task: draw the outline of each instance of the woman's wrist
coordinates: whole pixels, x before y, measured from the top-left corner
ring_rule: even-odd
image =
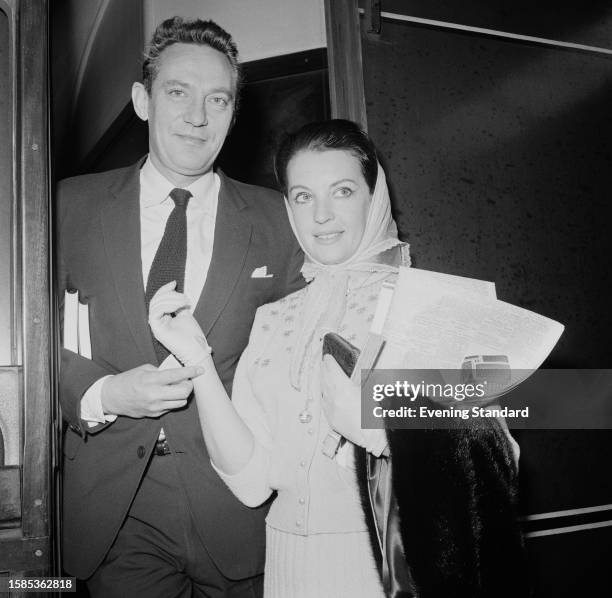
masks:
[[[193,339],[189,348],[185,346],[186,351],[175,354],[183,364],[185,366],[198,366],[205,367],[213,362],[211,356],[212,350],[204,336],[202,335]]]
[[[214,368],[214,364],[213,362],[210,347],[207,351],[203,351],[197,354],[190,356],[183,361],[183,366],[194,367],[199,367],[204,369],[204,373],[207,373],[210,368]]]

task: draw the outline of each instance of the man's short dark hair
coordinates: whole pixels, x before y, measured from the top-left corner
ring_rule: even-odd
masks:
[[[153,83],[157,75],[159,59],[163,51],[168,47],[177,43],[195,44],[208,46],[220,52],[226,56],[236,76],[236,87],[235,110],[238,104],[238,98],[241,82],[241,71],[238,59],[238,52],[237,47],[230,34],[212,20],[205,21],[198,19],[190,21],[186,21],[180,17],[176,16],[162,22],[156,29],[145,52],[145,59],[143,65],[143,84],[146,90],[150,95]]]

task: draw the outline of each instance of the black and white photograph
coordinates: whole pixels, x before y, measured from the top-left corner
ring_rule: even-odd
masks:
[[[612,535],[612,234],[612,3],[608,0],[573,2],[403,0],[0,0],[0,596],[71,594],[81,598],[592,598],[608,596]]]

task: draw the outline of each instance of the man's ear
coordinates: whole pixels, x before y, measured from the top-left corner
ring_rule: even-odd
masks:
[[[135,112],[140,119],[144,121],[148,121],[148,113],[149,95],[142,83],[135,82],[132,87],[132,100]]]

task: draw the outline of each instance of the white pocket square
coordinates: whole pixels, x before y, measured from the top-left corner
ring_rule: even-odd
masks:
[[[267,266],[262,266],[254,269],[251,275],[251,278],[272,278],[274,274],[268,274],[267,271]]]

